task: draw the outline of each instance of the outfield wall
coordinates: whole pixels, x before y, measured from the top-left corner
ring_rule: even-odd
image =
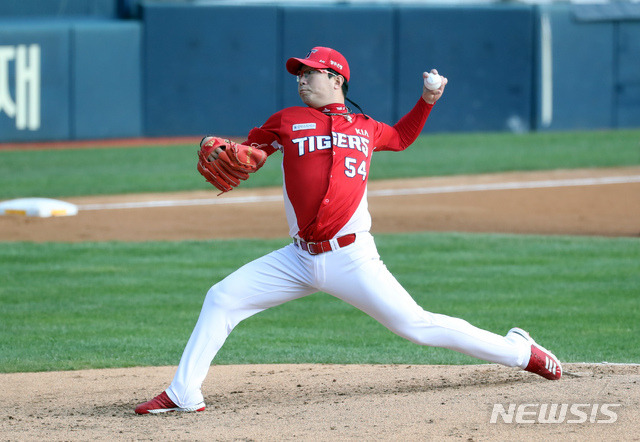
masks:
[[[337,47],[350,61],[352,75],[349,96],[374,118],[394,124],[419,98],[422,71],[435,67],[445,74],[452,83],[426,126],[425,132],[564,130],[640,127],[640,10],[588,6],[556,5],[435,6],[338,4],[321,6],[269,5],[240,6],[193,2],[187,3],[157,2],[143,3],[135,19],[122,19],[123,0],[65,0],[55,14],[42,6],[52,9],[53,0],[8,0],[0,5],[0,142],[155,136],[198,135],[208,133],[242,136],[281,107],[300,104],[294,78],[283,69],[288,56],[304,56],[313,45]]]
[[[141,24],[137,22],[94,20],[29,20],[25,21],[0,22],[0,141],[66,140],[121,137],[135,137],[143,135],[142,114]]]
[[[640,127],[640,3],[637,9],[625,14],[616,14],[617,6],[613,4],[605,7],[590,5],[575,7],[549,5],[537,9],[537,26],[534,93],[536,109],[532,127],[538,130]]]
[[[44,18],[48,19],[57,18],[67,18],[71,17],[84,18],[90,17],[99,18],[108,18],[115,19],[121,16],[120,11],[129,0],[0,0],[0,17],[21,18]]]
[[[533,13],[530,7],[427,8],[378,6],[306,7],[185,7],[159,4],[145,7],[143,17],[146,42],[156,42],[147,48],[145,63],[145,127],[149,135],[158,136],[209,132],[216,133],[245,134],[252,127],[260,124],[279,107],[299,104],[294,77],[284,70],[284,62],[291,55],[303,57],[312,46],[321,45],[339,48],[350,62],[352,77],[348,96],[375,118],[393,123],[414,105],[421,92],[421,71],[435,67],[445,73],[453,84],[427,127],[426,131],[528,130],[532,114]],[[243,23],[242,30],[260,29],[260,32],[212,32],[208,24],[213,23]],[[488,85],[496,75],[500,85]]]

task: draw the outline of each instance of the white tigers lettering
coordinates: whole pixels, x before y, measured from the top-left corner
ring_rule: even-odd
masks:
[[[311,153],[317,150],[329,149],[333,146],[340,148],[345,148],[360,151],[368,158],[369,140],[367,137],[359,135],[350,135],[336,132],[332,132],[332,136],[324,135],[310,136],[293,139],[292,142],[297,144],[299,157],[307,153]]]

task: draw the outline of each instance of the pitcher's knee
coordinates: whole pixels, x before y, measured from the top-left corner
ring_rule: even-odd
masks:
[[[434,346],[438,336],[442,333],[441,327],[435,325],[431,322],[421,318],[417,320],[405,322],[401,324],[396,324],[392,327],[389,327],[392,332],[416,344],[426,346]]]
[[[205,298],[204,304],[211,307],[225,310],[229,309],[234,302],[234,297],[230,295],[225,291],[221,289],[220,282],[211,287],[208,291]]]

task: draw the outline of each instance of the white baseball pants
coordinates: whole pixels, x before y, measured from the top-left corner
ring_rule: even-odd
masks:
[[[213,359],[235,326],[243,320],[268,308],[321,291],[328,293],[352,305],[374,318],[394,333],[420,345],[442,347],[494,363],[522,367],[529,356],[530,346],[521,340],[513,341],[504,337],[478,328],[461,319],[428,312],[421,308],[388,270],[380,259],[372,236],[368,233],[359,233],[353,244],[338,250],[317,255],[311,255],[292,244],[286,246],[245,265],[208,290],[198,321],[186,346],[173,381],[167,391],[170,398],[180,407],[186,407],[203,401],[201,387]]]

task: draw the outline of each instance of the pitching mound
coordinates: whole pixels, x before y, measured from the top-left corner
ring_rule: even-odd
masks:
[[[448,439],[473,440],[629,440],[637,437],[640,427],[637,417],[640,399],[640,365],[567,364],[565,368],[581,377],[566,376],[559,381],[549,381],[521,370],[492,365],[454,366],[353,365],[263,365],[213,366],[203,388],[208,408],[204,412],[138,416],[133,411],[136,404],[151,398],[167,387],[176,367],[140,368],[23,374],[0,374],[3,407],[0,411],[0,426],[3,440],[257,440],[437,440]]]

